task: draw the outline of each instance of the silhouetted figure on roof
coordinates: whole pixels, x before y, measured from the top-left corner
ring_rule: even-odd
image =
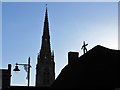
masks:
[[[87,48],[85,47],[89,44],[85,44],[85,40],[83,43],[83,45],[81,49],[83,49],[84,55],[87,51]]]

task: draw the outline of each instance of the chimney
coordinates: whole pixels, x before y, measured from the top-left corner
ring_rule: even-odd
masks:
[[[77,52],[70,52],[72,51],[68,52],[68,64],[70,64],[74,62],[74,61],[78,59],[79,55],[79,53]]]

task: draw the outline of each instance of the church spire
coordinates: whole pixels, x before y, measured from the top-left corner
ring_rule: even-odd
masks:
[[[49,34],[49,27],[48,16],[47,5],[46,6],[46,10],[45,15],[44,26],[43,37],[49,38],[50,37]]]
[[[53,82],[55,79],[55,68],[54,57],[54,53],[51,53],[50,42],[49,27],[48,16],[47,5],[46,8],[44,22],[43,32],[42,41],[40,53],[39,52],[37,60],[36,75],[36,86],[39,87],[43,87],[50,86]]]
[[[44,61],[44,58],[50,58],[51,57],[51,53],[50,42],[49,27],[48,17],[47,6],[46,9],[45,13],[44,26],[43,31],[42,42],[40,54],[41,58],[43,58]]]

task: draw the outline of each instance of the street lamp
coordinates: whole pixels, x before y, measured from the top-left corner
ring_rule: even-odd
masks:
[[[26,69],[28,82],[28,87],[29,87],[30,75],[30,66],[31,68],[30,61],[30,56],[28,59],[28,64],[20,64],[16,63],[15,69],[12,70],[15,71],[20,71],[20,68],[19,70],[18,65],[20,65],[24,66],[25,71]]]

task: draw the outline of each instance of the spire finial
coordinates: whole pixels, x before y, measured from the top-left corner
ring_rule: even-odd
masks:
[[[46,7],[47,9],[47,5],[46,3]]]
[[[46,14],[47,12],[47,3],[46,5]]]
[[[46,11],[47,9],[47,3],[46,5]]]

